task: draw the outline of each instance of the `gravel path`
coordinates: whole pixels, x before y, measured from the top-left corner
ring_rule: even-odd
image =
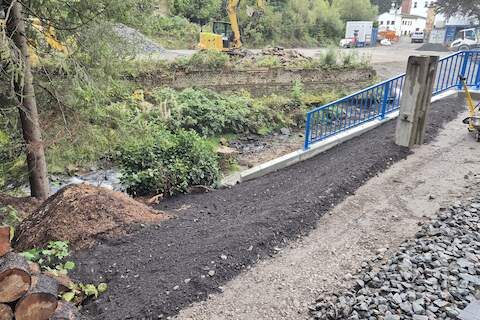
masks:
[[[372,179],[321,219],[316,228],[309,236],[294,242],[273,259],[263,261],[224,286],[224,293],[214,295],[207,301],[197,303],[181,312],[176,319],[214,320],[227,319],[237,320],[262,319],[308,319],[308,306],[323,293],[338,292],[341,287],[350,288],[353,282],[353,276],[365,260],[381,259],[388,255],[406,239],[412,238],[419,229],[418,223],[423,223],[436,214],[437,210],[451,202],[479,191],[465,188],[471,181],[472,172],[480,173],[480,150],[477,143],[468,137],[459,119],[450,123],[440,132],[438,140],[416,149],[414,154],[394,165],[385,172]]]
[[[313,318],[319,320],[342,319],[352,320],[378,318],[389,320],[411,319],[418,320],[441,319],[456,319],[467,306],[480,298],[480,198],[477,194],[467,205],[455,204],[449,208],[442,208],[434,222],[425,224],[412,240],[406,241],[393,256],[388,258],[379,269],[375,261],[362,263],[362,270],[355,278],[355,285],[341,294],[324,296],[318,299],[317,304],[311,307]],[[479,175],[472,186],[478,191]]]
[[[145,227],[131,235],[115,241],[108,241],[86,252],[81,252],[76,255],[77,268],[75,277],[87,281],[106,281],[110,285],[107,293],[84,309],[84,313],[92,315],[96,319],[149,319],[165,317],[175,314],[193,302],[205,300],[211,293],[220,292],[224,284],[263,259],[275,255],[290,241],[308,233],[315,227],[319,218],[374,176],[408,155],[408,151],[395,145],[392,141],[396,123],[391,122],[339,146],[317,157],[276,173],[228,189],[220,190],[207,194],[178,197],[162,203],[159,209],[166,210],[178,215],[177,219],[164,222],[157,226]],[[430,140],[436,135],[442,124],[456,118],[459,110],[464,110],[464,101],[453,98],[435,103],[430,114],[428,136]]]

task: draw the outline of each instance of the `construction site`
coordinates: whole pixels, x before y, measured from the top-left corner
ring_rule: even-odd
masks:
[[[14,1],[0,4],[3,26],[0,122],[0,320],[121,320],[132,319],[209,320],[353,320],[368,319],[389,320],[480,319],[480,50],[469,39],[470,28],[459,24],[449,45],[431,43],[443,29],[434,26],[440,15],[452,20],[453,14],[475,17],[478,9],[462,2],[456,7],[446,0],[419,3],[405,0],[398,5],[380,1],[243,1],[151,1],[127,0],[123,3],[81,1],[67,5],[49,0],[42,6]],[[410,31],[407,19],[414,21],[412,27],[425,20],[428,27]],[[303,25],[287,36],[287,27]]]

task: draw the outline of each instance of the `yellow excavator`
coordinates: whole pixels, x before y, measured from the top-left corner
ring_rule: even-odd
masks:
[[[239,49],[242,47],[241,33],[238,16],[238,10],[241,0],[227,0],[226,10],[228,14],[230,22],[221,22],[217,21],[213,23],[213,32],[200,32],[200,38],[199,49],[208,50],[229,51]],[[247,14],[252,17],[262,15],[266,6],[266,0],[256,0],[257,9],[253,10],[247,10]]]

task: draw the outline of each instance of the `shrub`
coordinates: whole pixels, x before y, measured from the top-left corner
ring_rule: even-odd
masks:
[[[334,66],[337,64],[337,50],[333,47],[331,47],[327,49],[327,51],[322,54],[321,58],[323,66],[329,67]]]
[[[198,36],[200,32],[200,28],[199,25],[189,22],[186,18],[178,16],[161,16],[163,17],[153,16],[146,20],[148,21],[142,26],[142,30],[148,35],[152,37],[159,42],[159,44],[165,47],[174,49],[185,48],[194,48],[198,43]]]
[[[153,194],[159,194],[170,195],[187,192],[189,186],[198,185],[211,185],[215,183],[219,176],[218,160],[213,146],[194,132],[182,130],[174,133],[160,128],[156,133],[140,141],[132,141],[119,147],[116,154],[115,161],[120,165],[122,172],[121,180],[130,194],[139,196]]]
[[[278,57],[274,56],[264,56],[255,62],[258,67],[265,68],[270,68],[268,69],[279,68],[281,65],[281,63]]]
[[[301,81],[297,80],[295,80],[292,89],[292,101],[294,104],[298,106],[302,104],[303,102],[303,85]]]
[[[210,136],[227,133],[242,133],[247,132],[251,129],[255,129],[256,125],[251,120],[253,110],[250,107],[250,99],[242,96],[238,96],[234,95],[230,96],[219,94],[207,89],[198,89],[188,88],[179,93],[169,89],[160,89],[153,92],[153,98],[157,104],[166,102],[171,110],[172,115],[169,124],[172,129],[192,129],[204,136]]]
[[[171,68],[176,69],[182,69],[187,71],[202,70],[214,70],[221,69],[226,67],[230,59],[226,53],[214,50],[203,50],[196,53],[189,57],[184,57],[176,59],[170,66]]]

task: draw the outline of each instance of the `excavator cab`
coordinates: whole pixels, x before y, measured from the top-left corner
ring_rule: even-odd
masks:
[[[222,36],[223,48],[227,49],[231,48],[231,42],[234,36],[231,24],[227,22],[218,22],[218,21],[213,23],[213,33],[217,35],[221,35]]]
[[[200,39],[199,48],[203,50],[210,50],[227,51],[231,49],[231,44],[233,37],[233,33],[232,28],[230,23],[217,21],[213,23],[212,32],[200,32]]]

